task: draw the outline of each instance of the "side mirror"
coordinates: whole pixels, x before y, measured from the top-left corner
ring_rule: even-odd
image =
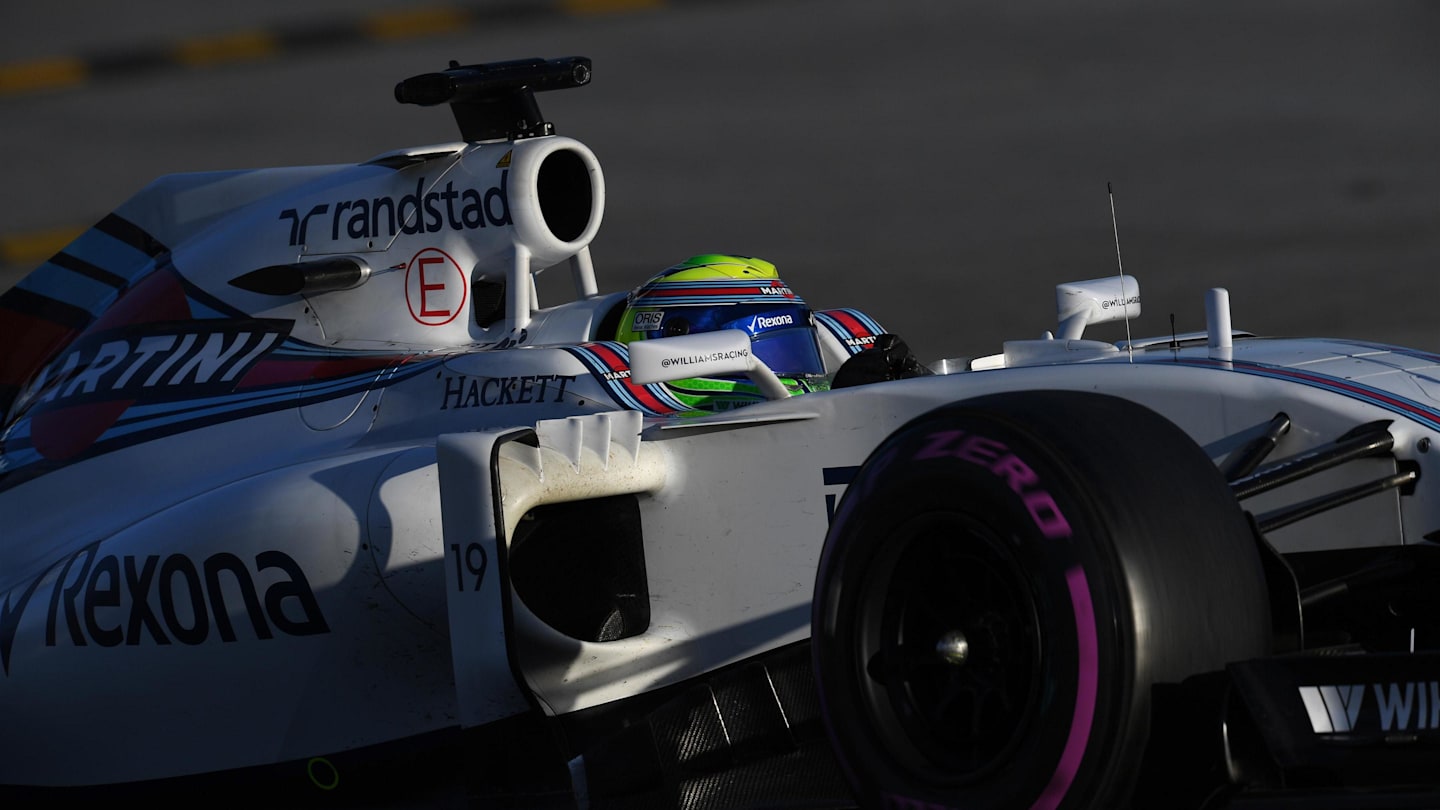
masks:
[[[1056,294],[1058,327],[1056,338],[1063,340],[1079,340],[1088,325],[1117,321],[1138,317],[1141,311],[1139,283],[1133,276],[1122,275],[1056,285]]]
[[[768,399],[782,399],[789,396],[789,392],[773,371],[753,354],[749,335],[741,330],[722,330],[688,335],[629,343],[632,381],[642,384],[670,381],[695,377],[746,374]]]

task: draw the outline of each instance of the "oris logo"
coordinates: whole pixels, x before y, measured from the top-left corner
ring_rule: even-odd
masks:
[[[664,315],[663,311],[659,310],[651,310],[635,312],[630,330],[635,332],[652,331],[660,328],[660,325]]]
[[[765,329],[769,329],[784,326],[790,326],[794,324],[794,319],[792,315],[785,315],[769,316],[759,315],[755,316],[749,325],[749,331],[753,334]]]

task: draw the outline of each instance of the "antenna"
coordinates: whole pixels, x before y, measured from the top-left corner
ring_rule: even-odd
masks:
[[[1127,351],[1129,355],[1129,361],[1133,364],[1133,347],[1130,329],[1130,317],[1128,301],[1128,297],[1125,293],[1123,263],[1121,259],[1120,245],[1118,235],[1118,223],[1116,215],[1113,189],[1111,183],[1107,180],[1107,189],[1112,217],[1112,227],[1114,235],[1121,292],[1121,297],[1125,315]]]

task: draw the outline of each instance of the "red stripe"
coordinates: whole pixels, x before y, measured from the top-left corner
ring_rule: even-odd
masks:
[[[595,354],[605,365],[609,371],[624,371],[629,369],[628,362],[621,355],[608,345],[596,343],[590,343],[582,346]]]
[[[655,394],[646,387],[634,383],[628,377],[624,380],[634,395],[650,410],[658,414],[673,413],[676,409],[660,400]]]
[[[401,364],[407,360],[409,356],[385,356],[381,357],[351,357],[293,360],[274,359],[261,362],[244,375],[236,389],[286,383],[332,379],[366,372],[377,371]]]
[[[1421,415],[1435,420],[1437,412],[1400,399],[1396,399],[1382,391],[1356,386],[1337,378],[1286,369],[1276,369],[1266,368],[1270,371],[1277,371],[1283,376],[1290,376],[1312,382],[1318,385],[1335,388],[1352,393],[1359,397],[1377,400],[1390,404],[1407,412]]]
[[[1201,366],[1224,369],[1228,366],[1249,369],[1284,379],[1288,378],[1307,382],[1321,388],[1343,391],[1357,399],[1377,400],[1409,413],[1416,414],[1430,420],[1440,419],[1440,412],[1415,403],[1405,401],[1381,391],[1348,383],[1338,378],[1277,366],[1241,361],[1229,362],[1205,358],[1189,361]]]
[[[831,310],[826,312],[838,321],[853,337],[866,337],[876,335],[869,328],[847,311],[841,310]]]
[[[644,299],[655,297],[715,296],[753,295],[758,296],[764,295],[760,287],[752,286],[737,287],[705,288],[675,289],[659,289],[647,291],[640,297]]]
[[[633,382],[628,376],[621,380],[628,390],[641,404],[646,409],[656,413],[671,413],[677,410],[663,402],[651,391],[645,386]],[[612,347],[601,344],[586,344],[584,348],[588,348],[602,360],[610,371],[624,371],[629,370],[629,365]]]
[[[22,385],[47,362],[62,347],[72,340],[77,331],[55,322],[16,312],[6,312],[0,315],[0,384]]]
[[[100,402],[68,407],[36,413],[31,422],[32,443],[37,452],[48,459],[58,461],[73,458],[88,449],[113,426],[133,402],[129,399],[109,402]]]

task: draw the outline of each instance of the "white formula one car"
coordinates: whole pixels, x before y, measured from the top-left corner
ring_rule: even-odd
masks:
[[[746,312],[732,327],[621,343],[620,332],[659,328],[687,305],[598,292],[588,247],[601,222],[606,190],[595,155],[542,120],[533,93],[588,83],[589,60],[573,58],[452,67],[400,83],[400,102],[452,105],[464,142],[396,151],[361,164],[166,176],[141,191],[0,299],[0,785],[15,800],[136,793],[286,796],[279,804],[386,803],[440,778],[466,785],[475,806],[1026,808],[1424,806],[1440,783],[1440,671],[1435,538],[1440,530],[1440,356],[1350,341],[1257,339],[1231,329],[1224,291],[1209,294],[1207,331],[1113,344],[1082,338],[1086,325],[1139,314],[1139,285],[1129,276],[1060,285],[1055,335],[1006,343],[1001,354],[919,367],[900,343],[855,309],[810,313],[778,279],[733,280],[724,292],[790,309]],[[820,368],[804,394],[760,350],[763,331],[801,325]],[[698,378],[743,380],[755,403],[696,414],[675,384]],[[568,264],[575,299],[540,307],[532,275]]]

